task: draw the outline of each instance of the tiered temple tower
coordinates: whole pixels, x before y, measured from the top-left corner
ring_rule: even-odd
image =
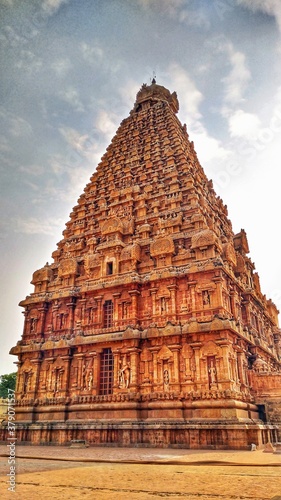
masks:
[[[173,446],[196,448],[246,448],[252,443],[260,444],[278,440],[278,425],[281,420],[281,350],[277,308],[261,292],[259,278],[248,255],[249,250],[245,230],[235,235],[227,215],[227,208],[215,193],[211,182],[206,177],[185,128],[177,119],[178,103],[176,94],[154,83],[142,86],[130,115],[122,123],[70,216],[61,240],[52,255],[54,262],[33,273],[34,292],[21,302],[25,316],[23,337],[10,352],[18,356],[17,403],[17,439],[28,442],[67,444],[73,439],[87,439],[90,444]]]

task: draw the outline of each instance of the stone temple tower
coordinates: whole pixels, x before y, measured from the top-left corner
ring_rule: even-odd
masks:
[[[121,124],[79,200],[71,213],[61,240],[52,255],[54,261],[33,273],[34,292],[19,304],[26,310],[23,337],[10,352],[18,356],[17,401],[17,439],[25,442],[67,444],[73,439],[86,439],[91,444],[107,444],[204,448],[246,448],[252,443],[261,444],[280,439],[278,428],[281,418],[281,338],[275,305],[262,294],[258,276],[248,255],[249,249],[245,231],[234,234],[225,206],[204,173],[185,128],[177,119],[178,103],[176,94],[153,82],[141,87],[130,115]]]

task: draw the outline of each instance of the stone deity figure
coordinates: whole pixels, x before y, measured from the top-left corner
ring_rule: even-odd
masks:
[[[130,379],[130,368],[129,363],[123,360],[123,364],[121,360],[120,361],[119,380],[119,388],[127,388],[129,387]]]
[[[206,305],[210,305],[210,296],[208,291],[206,289],[203,293],[203,304]]]
[[[88,390],[91,390],[92,389],[93,377],[92,370],[90,370],[88,377]]]
[[[209,380],[210,386],[212,389],[212,387],[217,385],[217,373],[216,369],[215,362],[212,360],[209,366],[208,370],[209,376]]]

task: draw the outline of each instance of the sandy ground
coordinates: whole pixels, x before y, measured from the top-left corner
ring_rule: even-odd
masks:
[[[281,455],[256,451],[215,451],[136,448],[95,448],[77,449],[62,447],[32,446],[16,446],[16,485],[15,492],[8,492],[7,474],[9,470],[7,446],[3,445],[0,449],[0,487],[1,499],[30,500],[44,499],[61,500],[91,499],[96,500],[154,500],[166,498],[170,500],[180,499],[197,500],[273,500],[281,500]]]

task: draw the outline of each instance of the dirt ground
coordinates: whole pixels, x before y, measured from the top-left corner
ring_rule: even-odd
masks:
[[[32,500],[74,500],[78,499],[109,500],[154,500],[166,498],[170,500],[180,499],[201,500],[281,500],[281,455],[260,451],[218,451],[124,448],[94,448],[78,449],[62,447],[32,446],[16,446],[16,483],[15,492],[9,492],[7,481],[9,470],[7,447],[3,444],[0,448],[0,487],[1,499]]]

